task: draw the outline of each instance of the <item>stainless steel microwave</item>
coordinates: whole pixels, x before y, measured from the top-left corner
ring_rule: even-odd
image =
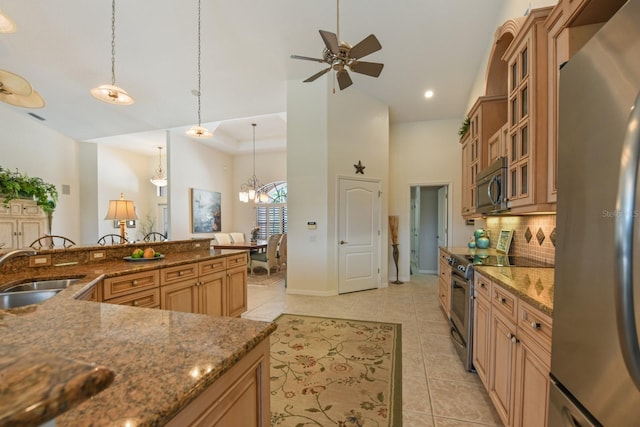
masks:
[[[479,172],[476,177],[476,212],[485,214],[498,213],[503,212],[508,210],[507,203],[507,178],[508,174],[507,167],[507,157],[500,157],[485,169]]]

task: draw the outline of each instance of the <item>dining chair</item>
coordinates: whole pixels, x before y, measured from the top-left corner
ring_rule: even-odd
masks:
[[[154,241],[152,242],[161,241],[165,241],[167,240],[167,236],[162,233],[153,231],[149,233],[144,236],[143,241],[147,242]]]
[[[215,242],[214,245],[226,245],[232,243],[231,238],[229,234],[227,233],[216,233],[214,234],[214,238]]]
[[[240,232],[231,232],[229,234],[233,242],[246,242],[244,233]]]
[[[278,268],[282,271],[283,265],[286,266],[287,260],[287,233],[283,233],[278,246],[277,256],[278,258]]]
[[[75,246],[75,242],[70,239],[63,236],[53,235],[45,235],[33,241],[29,246],[34,249],[46,249],[63,248],[67,248]]]
[[[267,271],[269,276],[272,268],[278,268],[277,247],[282,234],[273,234],[268,238],[266,251],[262,252],[250,253],[251,265],[250,263],[251,275],[254,271],[254,268],[259,266],[264,267]]]
[[[98,239],[97,244],[103,246],[107,245],[126,244],[127,242],[128,241],[119,234],[107,234],[105,235],[104,235]]]

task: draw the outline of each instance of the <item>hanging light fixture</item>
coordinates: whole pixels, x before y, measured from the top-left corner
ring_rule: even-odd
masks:
[[[91,89],[90,93],[96,98],[104,102],[119,105],[130,105],[134,103],[134,99],[123,89],[117,86],[116,87],[115,70],[115,0],[112,0],[112,19],[111,24],[112,24],[111,53],[111,85],[107,84]]]
[[[7,34],[16,32],[17,28],[16,24],[10,16],[4,12],[0,10],[0,33]]]
[[[162,147],[158,145],[159,155],[159,163],[158,167],[155,172],[155,174],[150,180],[150,182],[158,187],[163,187],[167,185],[167,178],[166,171],[162,167],[161,155]]]
[[[262,191],[261,190],[263,186],[257,178],[255,172],[255,132],[257,124],[252,122],[253,130],[253,175],[247,182],[242,184],[239,194],[239,199],[241,202],[248,203],[251,199],[256,203],[261,202],[263,203],[268,201],[269,197],[267,193]]]
[[[198,20],[197,29],[198,33],[197,54],[197,74],[198,86],[197,91],[192,91],[197,97],[197,111],[198,125],[190,128],[186,133],[190,136],[198,138],[209,138],[213,135],[211,131],[201,125],[201,0],[198,0]]]

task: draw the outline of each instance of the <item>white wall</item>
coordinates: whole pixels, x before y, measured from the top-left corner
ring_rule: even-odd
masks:
[[[410,275],[409,267],[410,255],[410,186],[430,186],[449,185],[449,245],[466,246],[468,235],[473,232],[473,226],[466,226],[461,214],[461,148],[457,133],[460,123],[458,119],[397,124],[390,127],[389,175],[389,215],[399,215],[400,280],[408,280]]]
[[[338,287],[336,222],[337,218],[337,189],[338,177],[355,177],[354,164],[361,160],[365,167],[365,178],[380,179],[383,191],[382,212],[382,278],[387,278],[386,263],[387,255],[386,200],[388,172],[388,107],[380,102],[359,92],[356,86],[335,94],[331,93],[330,79],[322,78],[314,84],[306,84],[299,81],[289,81],[287,86],[288,142],[287,174],[288,192],[289,259],[287,276],[288,292],[316,295],[329,295],[337,293]],[[306,225],[310,221],[317,223],[317,229],[309,230]]]
[[[27,115],[28,110],[5,106],[3,103],[0,107],[0,164],[5,168],[16,169],[31,176],[40,177],[45,181],[55,185],[59,194],[59,201],[53,216],[52,234],[63,234],[75,241],[80,238],[79,214],[80,210],[78,160],[78,148],[75,141],[47,127],[37,120]],[[70,189],[70,195],[62,194],[62,185],[68,185]]]
[[[221,224],[222,230],[230,230],[233,226],[234,203],[237,198],[237,190],[233,187],[232,160],[231,156],[200,143],[180,133],[171,133],[171,138],[168,148],[169,189],[168,200],[170,217],[169,221],[170,239],[174,240],[213,237],[213,233],[192,233],[191,222],[191,189],[193,188],[221,193]]]

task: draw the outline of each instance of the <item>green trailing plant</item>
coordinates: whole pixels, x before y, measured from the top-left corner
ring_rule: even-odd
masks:
[[[58,199],[58,193],[55,185],[45,182],[42,178],[36,177],[31,177],[24,173],[19,172],[17,169],[13,171],[4,168],[0,165],[0,193],[3,198],[2,202],[4,206],[8,206],[9,202],[15,199],[22,198],[27,198],[35,200],[36,204],[42,208],[45,213],[50,214],[54,212]]]
[[[458,134],[460,139],[461,139],[465,136],[469,129],[470,125],[470,117],[466,116],[468,117],[465,117],[459,129]]]

